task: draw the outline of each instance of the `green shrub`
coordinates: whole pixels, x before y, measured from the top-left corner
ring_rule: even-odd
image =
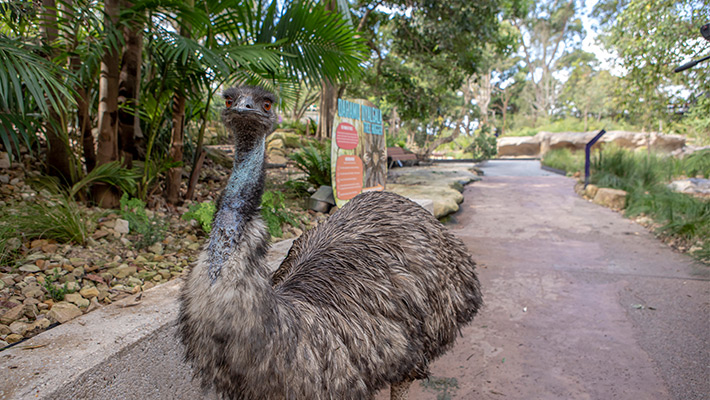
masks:
[[[298,226],[298,221],[295,215],[286,208],[284,196],[281,192],[275,191],[265,191],[262,196],[261,207],[261,215],[271,236],[278,237],[283,236],[283,232],[281,227],[283,223],[288,223],[294,226]],[[209,234],[211,230],[211,225],[217,208],[213,202],[207,201],[201,203],[192,205],[182,218],[186,220],[194,219],[200,223],[203,230]]]
[[[684,175],[688,177],[692,177],[701,176],[705,178],[710,178],[710,149],[697,151],[677,161],[675,175]]]
[[[283,232],[281,227],[283,223],[288,223],[293,226],[297,226],[298,222],[295,215],[288,210],[285,206],[284,197],[282,193],[277,191],[265,191],[262,197],[261,208],[261,214],[267,226],[270,236],[279,237],[283,236]]]
[[[315,141],[310,143],[302,149],[288,156],[296,162],[296,167],[307,175],[305,179],[308,183],[318,186],[324,185],[331,186],[331,145],[330,141],[321,142]]]
[[[216,209],[215,203],[210,201],[205,201],[205,202],[194,204],[190,206],[188,212],[182,215],[182,220],[196,220],[200,225],[205,233],[209,234],[211,231],[211,227]]]
[[[55,284],[58,278],[58,275],[55,274],[51,275],[46,275],[45,278],[44,287],[47,291],[51,298],[56,301],[64,301],[65,295],[72,292],[68,289],[68,285],[66,283],[63,285]]]
[[[167,224],[157,217],[149,218],[145,209],[145,203],[139,199],[135,198],[129,198],[125,192],[120,199],[121,217],[129,222],[129,228],[131,232],[138,234],[141,237],[134,243],[138,249],[150,246],[164,238],[165,231],[167,230]]]

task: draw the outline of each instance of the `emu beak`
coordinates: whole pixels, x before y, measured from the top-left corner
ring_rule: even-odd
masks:
[[[246,95],[248,96],[243,96],[239,98],[238,102],[233,107],[234,110],[240,113],[259,113],[259,110],[255,107],[255,103],[252,96]]]

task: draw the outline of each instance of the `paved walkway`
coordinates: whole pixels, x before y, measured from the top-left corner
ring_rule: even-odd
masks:
[[[696,263],[688,257],[674,252],[640,226],[612,211],[585,201],[574,193],[572,179],[542,171],[537,161],[493,161],[483,166],[486,178],[465,188],[465,199],[452,230],[465,241],[478,263],[486,306],[470,326],[464,329],[454,348],[432,366],[433,379],[427,383],[414,383],[410,399],[630,399],[710,399],[710,268]]]

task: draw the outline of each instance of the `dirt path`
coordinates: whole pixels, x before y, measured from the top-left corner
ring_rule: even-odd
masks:
[[[467,187],[462,208],[451,228],[467,245],[478,263],[486,306],[473,324],[464,329],[454,348],[432,366],[433,379],[428,382],[415,382],[410,392],[410,399],[681,399],[710,399],[710,268],[698,264],[688,257],[675,253],[640,226],[612,211],[580,199],[573,191],[573,180],[539,171],[534,161],[527,166],[497,162],[488,165],[485,179]]]

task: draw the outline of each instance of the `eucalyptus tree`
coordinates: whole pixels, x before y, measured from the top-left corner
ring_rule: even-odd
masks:
[[[577,0],[548,0],[528,3],[529,11],[511,19],[512,23],[519,29],[521,36],[521,53],[528,72],[528,84],[532,91],[532,96],[533,126],[539,117],[547,117],[555,104],[558,93],[557,81],[553,75],[557,68],[557,62],[563,54],[580,45],[584,35],[584,29],[578,13],[578,7]]]

